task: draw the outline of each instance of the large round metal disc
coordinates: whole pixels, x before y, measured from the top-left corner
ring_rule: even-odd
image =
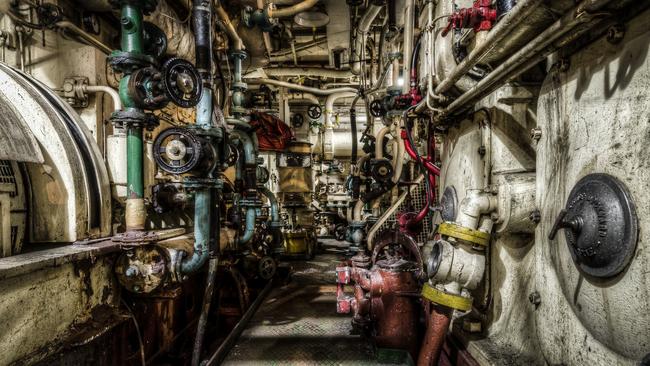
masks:
[[[578,228],[564,230],[566,240],[574,262],[579,269],[589,275],[601,278],[614,276],[623,271],[630,261],[636,248],[638,233],[638,222],[634,205],[627,189],[619,180],[612,176],[605,174],[591,174],[581,179],[572,190],[568,198],[566,220],[574,220],[579,223]]]

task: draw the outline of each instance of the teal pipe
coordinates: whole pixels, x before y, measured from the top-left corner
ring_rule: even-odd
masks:
[[[181,263],[181,272],[185,274],[195,272],[203,266],[209,257],[209,242],[211,223],[211,193],[210,189],[201,189],[195,192],[194,225],[194,251],[191,257],[184,258]]]
[[[197,106],[197,116],[196,125],[205,129],[213,128],[212,121],[212,110],[213,106],[212,99],[212,89],[205,87],[202,93],[201,98]]]
[[[243,148],[244,152],[244,160],[246,165],[256,165],[256,150],[253,141],[249,135],[243,131],[237,130],[232,130],[231,135],[235,139],[239,140]]]
[[[262,195],[266,196],[269,200],[271,208],[271,221],[277,223],[281,222],[280,221],[279,210],[278,202],[275,196],[269,189],[264,186],[260,186],[259,191]]]
[[[238,242],[239,245],[244,245],[249,242],[252,238],[255,230],[256,212],[256,207],[248,207],[246,212],[245,229],[244,234],[239,237]]]

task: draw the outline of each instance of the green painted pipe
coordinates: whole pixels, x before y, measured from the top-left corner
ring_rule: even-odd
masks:
[[[143,131],[142,127],[127,126],[127,197],[125,217],[127,231],[144,229],[146,216],[144,204],[143,159]],[[121,51],[139,54],[143,53],[143,40],[142,29],[143,16],[141,7],[124,2],[121,8]],[[128,84],[133,70],[125,70],[125,74],[119,84],[119,94],[124,109],[135,109],[135,104],[128,91]]]
[[[127,129],[127,155],[128,159],[127,164],[127,170],[128,198],[143,198],[143,153],[142,128],[131,127]]]
[[[141,53],[143,52],[143,38],[142,34],[143,24],[143,16],[141,8],[132,4],[124,3],[121,8],[121,49],[126,52]]]

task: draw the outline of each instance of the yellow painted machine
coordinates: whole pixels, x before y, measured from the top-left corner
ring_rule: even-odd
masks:
[[[284,152],[280,153],[277,161],[280,187],[279,200],[288,223],[285,227],[284,234],[284,240],[285,254],[291,256],[304,255],[308,258],[313,257],[317,243],[314,221],[314,212],[310,207],[313,184],[311,165],[311,148],[308,142],[292,142]]]

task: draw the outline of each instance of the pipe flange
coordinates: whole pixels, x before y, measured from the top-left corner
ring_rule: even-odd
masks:
[[[257,198],[243,198],[239,200],[239,205],[243,207],[251,208],[261,208],[262,206],[262,201]]]
[[[145,128],[148,130],[152,130],[159,125],[158,119],[155,115],[135,109],[125,109],[127,110],[116,111],[111,115],[110,120],[116,128]]]
[[[123,5],[129,5],[137,7],[141,9],[144,15],[148,15],[153,12],[156,8],[159,0],[109,0],[109,4],[115,9],[119,10]]]
[[[284,227],[283,223],[279,221],[271,221],[269,224],[269,228],[274,229],[279,229]]]
[[[349,227],[352,229],[362,229],[366,226],[366,222],[364,221],[354,221],[350,223]]]
[[[433,303],[464,312],[471,310],[473,299],[470,297],[466,297],[449,293],[443,290],[440,290],[432,286],[428,283],[424,283],[421,294],[423,298]]]
[[[437,230],[439,234],[443,235],[474,244],[486,247],[488,245],[490,240],[490,234],[477,230],[461,226],[451,222],[444,222],[439,225]]]
[[[221,190],[223,187],[223,180],[216,178],[203,178],[191,177],[189,176],[184,178],[183,182],[183,186],[188,189],[192,190],[193,189],[208,189],[212,188]]]
[[[155,59],[151,56],[145,54],[123,51],[117,50],[112,52],[110,56],[108,56],[107,61],[114,70],[121,72],[132,72],[137,69],[154,66],[156,66]]]
[[[241,59],[242,61],[246,59],[247,58],[247,54],[246,51],[242,50],[234,50],[229,54],[234,58],[236,57]]]

